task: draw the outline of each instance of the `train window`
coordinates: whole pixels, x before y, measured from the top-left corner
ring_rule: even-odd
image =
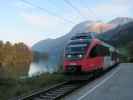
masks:
[[[96,57],[97,55],[97,47],[96,47],[92,48],[92,49],[90,53],[90,57]]]
[[[98,55],[101,56],[106,56],[110,55],[109,48],[101,45],[98,45],[97,47]]]
[[[91,39],[92,37],[88,35],[89,36],[76,36],[71,38],[71,40],[80,39]]]
[[[92,49],[90,53],[90,57],[102,56],[106,56],[110,55],[110,53],[109,48],[101,45],[98,45],[93,48]]]

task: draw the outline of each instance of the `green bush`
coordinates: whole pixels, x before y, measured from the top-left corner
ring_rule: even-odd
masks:
[[[18,96],[30,94],[32,92],[42,88],[50,87],[50,86],[64,81],[65,80],[64,75],[56,73],[57,74],[43,74],[39,76],[36,76],[31,78],[19,79],[13,79],[15,78],[9,79],[0,79],[0,99],[3,100],[9,100],[7,99],[12,98]],[[4,94],[3,92],[4,90]]]

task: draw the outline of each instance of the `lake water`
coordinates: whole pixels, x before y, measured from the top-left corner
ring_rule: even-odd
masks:
[[[32,62],[30,65],[30,67],[28,75],[31,77],[32,76],[39,75],[39,74],[47,72],[52,73],[56,71],[57,71],[56,65],[55,67],[54,64],[49,63],[47,62],[43,62],[45,61],[41,60],[37,62]]]

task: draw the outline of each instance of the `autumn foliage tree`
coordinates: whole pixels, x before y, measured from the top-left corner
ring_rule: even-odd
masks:
[[[17,77],[18,77],[22,76],[27,75],[29,68],[29,66],[33,58],[31,50],[23,43],[17,43],[13,45],[14,44],[12,44],[8,41],[5,43],[4,44],[1,40],[0,43],[0,78]]]

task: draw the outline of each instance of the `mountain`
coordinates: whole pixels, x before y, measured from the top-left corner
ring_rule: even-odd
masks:
[[[52,50],[53,52],[53,48],[57,47],[57,45],[61,46],[59,45],[62,44],[67,43],[67,42],[70,38],[78,33],[84,33],[92,31],[94,32],[94,31],[98,33],[100,33],[102,30],[103,32],[108,30],[112,28],[112,25],[111,24],[107,24],[98,22],[90,21],[87,21],[83,22],[77,25],[73,28],[72,29],[70,32],[63,36],[55,39],[50,39],[42,40],[33,45],[32,48],[33,51],[44,52],[48,52]]]
[[[86,32],[84,31],[89,29],[88,28],[92,22],[90,21],[85,21],[87,22],[83,22],[75,26],[70,32],[63,36],[55,39],[50,39],[42,40],[33,45],[32,48],[33,51],[44,52],[48,52],[52,50],[52,51],[57,48],[57,45],[64,44],[65,44],[67,40],[68,40],[74,35],[77,33]]]
[[[59,38],[54,39],[50,39],[42,40],[33,45],[32,48],[33,51],[43,52],[56,51],[56,48],[59,46],[58,50],[59,49],[61,45],[64,49],[63,45],[64,47],[65,45],[70,38],[78,33],[84,33],[92,31],[94,32],[94,31],[98,33],[106,31],[110,29],[112,29],[112,25],[111,24],[107,24],[98,22],[90,21],[87,21],[83,22],[77,25],[73,28],[72,29],[70,32],[63,36]]]
[[[58,66],[61,66],[63,58],[63,52],[66,45],[69,39],[76,34],[79,33],[87,32],[89,29],[92,23],[95,23],[91,21],[86,21],[84,22],[83,22],[77,25],[67,34],[59,38],[54,39],[50,39],[42,40],[38,42],[34,45],[33,44],[32,49],[34,52],[38,52],[44,54],[42,53],[47,53],[49,57],[48,60],[49,61],[44,61],[45,63],[44,62],[44,67],[47,67],[48,72],[50,68],[51,70],[51,67],[56,70],[58,68],[60,67]]]
[[[123,25],[132,21],[133,21],[133,18],[125,17],[118,17],[114,19],[109,22],[109,24],[112,24],[116,26]]]
[[[114,25],[115,27],[112,29],[108,31],[104,32],[100,35],[99,34],[99,38],[105,41],[106,42],[107,42],[112,45],[117,46],[123,45],[131,41],[132,41],[133,36],[132,32],[133,34],[133,20],[132,18],[128,18],[122,17],[121,18],[117,18],[109,22],[110,23]]]
[[[59,38],[54,39],[50,39],[42,40],[38,42],[34,45],[33,44],[32,50],[44,54],[42,53],[47,53],[49,57],[47,61],[41,60],[41,62],[44,61],[42,69],[46,69],[47,67],[47,71],[50,71],[51,67],[53,70],[57,70],[62,65],[63,61],[63,52],[66,45],[70,38],[78,33],[82,33],[92,31],[94,31],[102,34],[97,35],[99,36],[97,37],[111,44],[115,45],[119,45],[119,44],[124,42],[128,40],[128,39],[130,40],[132,39],[132,35],[131,33],[133,28],[132,27],[133,22],[132,24],[133,19],[132,18],[120,17],[113,20],[108,23],[104,23],[91,21],[86,21],[79,24],[74,27],[70,32],[63,36]],[[127,38],[127,39],[125,38],[126,36]],[[126,33],[127,32],[129,33]],[[32,69],[32,66],[31,67]]]
[[[44,53],[46,54],[47,52],[48,56],[49,56],[47,61],[44,60],[44,59],[36,57],[35,59],[39,59],[38,63],[37,61],[36,61],[38,64],[38,66],[37,66],[39,70],[41,69],[45,69],[46,72],[46,67],[48,72],[51,72],[51,69],[55,70],[59,69],[59,66],[60,68],[63,62],[63,57],[64,49],[70,38],[75,35],[79,33],[84,33],[92,31],[94,32],[94,31],[98,33],[100,33],[100,31],[104,31],[102,32],[109,30],[112,26],[109,25],[111,24],[100,23],[102,22],[90,21],[86,21],[84,22],[83,22],[77,25],[73,28],[72,29],[70,32],[63,36],[59,38],[54,39],[50,39],[42,40],[38,42],[34,45],[33,46],[32,48],[33,52],[39,52],[39,55],[43,55]],[[30,70],[30,74],[32,73]],[[29,69],[33,70],[32,68]],[[35,66],[32,67],[35,68]],[[41,67],[41,68],[39,67],[40,65]],[[43,66],[42,64],[43,61]]]

